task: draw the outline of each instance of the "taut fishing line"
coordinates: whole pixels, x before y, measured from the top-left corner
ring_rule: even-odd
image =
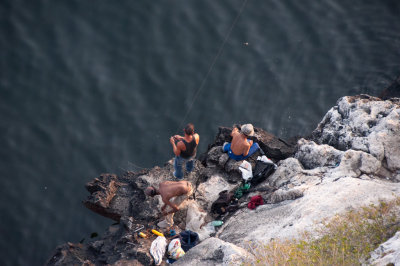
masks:
[[[237,15],[231,25],[221,45],[208,70],[199,87],[196,91],[191,103],[181,122],[180,123],[179,127],[177,129],[175,134],[178,134],[179,131],[183,125],[183,124],[190,112],[199,94],[203,88],[208,78],[208,77],[212,71],[216,62],[220,56],[228,39],[229,39],[231,33],[242,13],[248,1],[249,0],[244,0],[242,5]],[[134,167],[140,169],[146,169],[146,168],[138,166],[138,165],[131,163],[133,162],[127,162],[130,164]]]
[[[177,129],[176,134],[178,133],[191,110],[202,88],[203,88],[208,77],[212,71],[217,60],[220,56],[227,41],[228,40],[231,33],[236,24],[244,9],[248,1],[249,0],[244,0],[244,1],[240,9],[238,14],[231,25],[231,26],[228,32],[225,37],[223,42],[209,68],[208,71],[203,79],[199,88],[197,89],[195,94],[190,105],[189,106],[188,110],[182,120],[178,128]]]

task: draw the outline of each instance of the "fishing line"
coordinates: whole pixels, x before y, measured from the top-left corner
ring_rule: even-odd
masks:
[[[143,167],[142,167],[135,164],[129,161],[127,162],[133,166],[133,168],[137,168],[132,171],[135,171],[139,170],[148,169]],[[120,166],[119,168],[125,172],[130,172],[130,170],[128,170]]]
[[[208,77],[212,71],[216,62],[220,56],[229,37],[238,20],[242,13],[248,1],[249,0],[244,0],[238,14],[231,25],[229,30],[225,37],[223,42],[212,62],[208,70],[208,71],[203,79],[199,88],[197,89],[195,94],[190,105],[179,126],[175,134],[179,134],[178,133],[191,110],[200,92],[204,86],[206,81]],[[130,164],[134,167],[138,168],[139,169],[148,169],[135,164],[131,162],[127,162]]]
[[[224,40],[221,46],[218,51],[218,52],[209,68],[207,73],[203,79],[201,84],[199,88],[198,88],[188,109],[178,128],[177,129],[176,134],[178,133],[183,125],[183,124],[191,110],[202,88],[203,88],[208,77],[212,71],[215,64],[217,60],[220,56],[227,41],[228,40],[231,33],[236,24],[244,9],[248,1],[249,0],[244,0],[244,1],[240,9],[238,14],[231,25],[230,29],[226,35]]]
[[[133,167],[141,169],[148,169],[143,167],[142,167],[135,164],[129,161],[127,162],[133,166]]]

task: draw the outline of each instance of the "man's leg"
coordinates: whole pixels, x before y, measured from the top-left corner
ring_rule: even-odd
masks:
[[[193,170],[194,166],[194,161],[193,159],[186,162],[186,170],[187,172],[191,172]]]
[[[231,144],[232,143],[226,142],[223,144],[222,150],[223,148],[223,152],[228,152],[230,150]]]
[[[254,154],[254,153],[260,149],[259,145],[257,144],[259,143],[254,142],[252,146],[251,145],[248,155],[244,158],[247,158]]]
[[[184,160],[184,159],[179,156],[176,156],[174,160],[174,170],[175,170],[173,174],[177,179],[183,179],[182,164]]]

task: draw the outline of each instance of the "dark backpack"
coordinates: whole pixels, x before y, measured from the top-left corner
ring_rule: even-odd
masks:
[[[182,231],[179,235],[179,237],[181,244],[182,249],[186,252],[193,247],[198,244],[199,240],[199,235],[195,232],[188,230],[184,231]]]
[[[253,171],[253,176],[251,180],[250,181],[252,186],[254,186],[260,183],[266,179],[267,177],[273,173],[275,169],[273,164],[264,162],[259,160],[257,160],[256,164]]]

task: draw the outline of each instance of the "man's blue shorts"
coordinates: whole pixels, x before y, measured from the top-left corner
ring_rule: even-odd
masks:
[[[248,155],[244,156],[245,155],[236,155],[232,152],[231,147],[231,143],[228,143],[223,146],[224,153],[225,152],[227,152],[229,157],[237,161],[243,160],[246,159],[255,153],[260,148],[258,144],[254,142],[252,146],[250,148]]]

